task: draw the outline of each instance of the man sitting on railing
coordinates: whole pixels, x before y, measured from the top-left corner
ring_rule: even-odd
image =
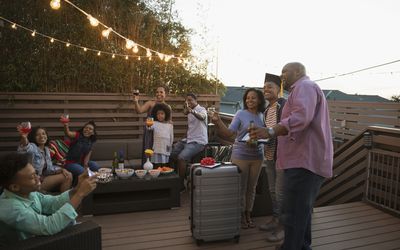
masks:
[[[95,177],[88,177],[87,169],[79,178],[76,188],[65,192],[57,196],[45,195],[37,191],[40,189],[40,180],[35,171],[31,163],[31,155],[28,153],[11,153],[3,157],[0,162],[0,186],[4,187],[4,191],[0,196],[0,244],[7,244],[16,239],[22,240],[37,235],[52,235],[59,232],[69,225],[74,223],[77,216],[76,209],[84,197],[94,190],[96,186]]]
[[[192,93],[187,94],[184,110],[184,114],[187,115],[188,123],[187,137],[178,142],[173,145],[173,150],[172,150],[170,158],[177,161],[177,166],[178,172],[183,181],[186,171],[186,163],[190,161],[195,155],[204,150],[205,146],[208,142],[207,125],[207,112],[205,108],[201,106],[197,103],[197,96]]]

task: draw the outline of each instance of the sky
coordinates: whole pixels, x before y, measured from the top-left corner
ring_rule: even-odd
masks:
[[[193,55],[209,62],[209,74],[216,75],[227,86],[262,86],[265,72],[280,74],[282,68],[286,63],[296,61],[304,64],[311,79],[315,80],[336,75],[333,79],[317,82],[322,89],[337,89],[349,94],[360,94],[379,95],[389,99],[392,95],[400,95],[400,62],[347,76],[336,77],[341,74],[400,59],[400,1],[396,0],[278,0],[175,0],[174,7],[182,23],[193,31],[192,37]]]

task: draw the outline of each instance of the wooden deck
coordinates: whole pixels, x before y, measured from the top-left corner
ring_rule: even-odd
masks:
[[[139,212],[133,213],[88,217],[82,218],[93,220],[102,226],[103,249],[107,250],[142,249],[163,249],[180,250],[203,249],[227,249],[231,250],[240,249],[275,249],[274,245],[265,241],[265,233],[255,229],[242,230],[239,244],[229,241],[206,243],[198,247],[191,236],[188,217],[189,213],[189,204],[187,194],[183,194],[182,199],[182,207],[177,209],[157,211]],[[318,250],[357,249],[361,250],[376,249],[381,250],[400,249],[400,218],[395,217],[362,202],[355,202],[346,204],[316,208],[314,214],[312,231],[313,235],[313,249]],[[268,217],[259,217],[254,219],[258,225],[263,223],[269,219]]]

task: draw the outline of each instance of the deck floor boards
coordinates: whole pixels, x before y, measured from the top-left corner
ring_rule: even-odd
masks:
[[[188,217],[190,211],[188,197],[184,194],[181,201],[182,205],[180,208],[168,210],[139,212],[132,213],[85,217],[81,220],[93,220],[102,226],[102,232],[103,250],[135,250],[152,249],[175,250],[203,250],[207,249],[226,250],[275,249],[275,244],[265,241],[265,233],[260,231],[256,228],[241,231],[240,243],[236,244],[232,241],[210,242],[197,246],[191,235]],[[312,230],[313,238],[313,249],[320,250],[342,249],[369,250],[375,249],[384,250],[400,249],[400,218],[393,216],[362,202],[344,204],[322,207],[314,209]],[[269,217],[255,217],[255,222],[258,226],[270,219]]]

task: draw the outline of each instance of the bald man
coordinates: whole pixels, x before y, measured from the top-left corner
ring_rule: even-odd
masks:
[[[278,137],[277,162],[277,169],[284,169],[283,215],[283,219],[285,235],[283,244],[278,249],[290,250],[311,249],[311,223],[312,211],[314,203],[324,179],[332,177],[333,149],[328,107],[324,94],[317,84],[308,78],[305,67],[301,63],[293,62],[283,66],[281,77],[285,87],[290,91],[287,101],[282,111],[281,121],[272,127],[255,129],[250,132],[251,138],[273,138]]]

